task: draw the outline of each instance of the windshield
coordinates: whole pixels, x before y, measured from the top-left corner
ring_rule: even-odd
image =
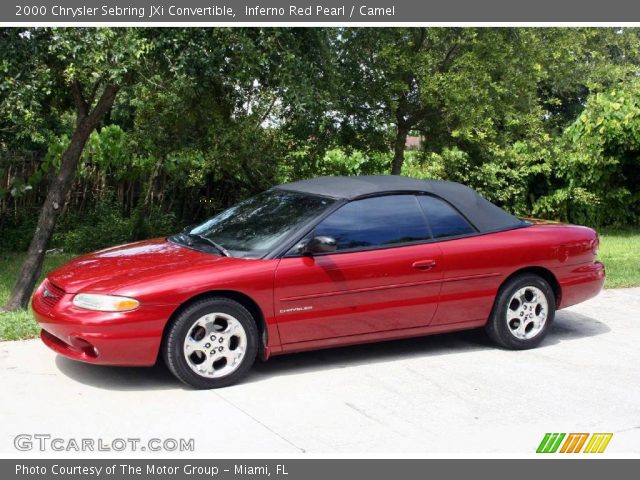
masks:
[[[335,200],[319,196],[303,193],[273,189],[250,198],[222,212],[198,226],[185,230],[182,234],[172,237],[172,240],[196,248],[237,257],[260,258],[278,245],[278,243],[299,227],[325,210]]]

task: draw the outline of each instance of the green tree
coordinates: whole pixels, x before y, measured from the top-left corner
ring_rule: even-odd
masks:
[[[442,146],[444,140],[456,137],[458,143],[480,141],[488,143],[496,140],[508,121],[512,132],[517,128],[514,123],[520,120],[518,113],[526,115],[535,103],[535,90],[541,71],[537,56],[533,54],[530,31],[508,28],[496,29],[440,28],[394,29],[347,29],[341,33],[342,70],[351,86],[345,108],[357,120],[350,123],[384,131],[385,127],[394,126],[392,174],[400,174],[403,165],[406,140],[411,131],[421,132],[428,149],[434,150]]]
[[[152,158],[156,168],[151,174],[139,203],[138,217],[144,219],[156,189],[154,183],[167,176],[171,186],[180,193],[173,203],[183,205],[179,214],[188,223],[200,215],[217,210],[242,197],[269,187],[279,181],[282,162],[289,152],[303,146],[307,152],[305,162],[321,157],[332,139],[324,113],[333,94],[331,89],[332,53],[329,42],[331,31],[324,29],[218,29],[162,29],[150,31],[156,45],[154,62],[162,66],[158,73],[136,87],[136,93],[119,104],[112,117],[129,113],[136,156]]]
[[[391,148],[393,158],[390,167],[392,173],[399,174],[402,169],[406,139],[410,132],[421,134],[426,152],[439,152],[444,148],[456,147],[468,153],[473,161],[484,163],[507,145],[538,138],[545,134],[557,134],[572,122],[582,109],[589,92],[610,84],[630,72],[637,57],[637,32],[630,30],[596,29],[463,28],[395,28],[391,29],[343,29],[337,41],[343,86],[340,90],[342,124],[357,148],[367,148],[367,144],[381,150]]]
[[[541,214],[590,225],[615,224],[637,224],[640,220],[640,81],[634,79],[618,83],[613,87],[590,96],[584,109],[579,116],[565,132],[562,141],[565,148],[555,162],[553,171],[561,186],[538,200],[535,210]]]
[[[59,103],[62,108],[72,105],[75,113],[75,125],[68,145],[61,158],[60,166],[50,177],[47,194],[41,210],[33,237],[13,291],[4,309],[9,310],[25,308],[41,269],[46,247],[52,235],[60,212],[73,179],[86,142],[112,106],[120,89],[134,80],[136,71],[149,48],[149,42],[133,29],[35,29],[3,31],[2,52],[9,54],[4,56],[2,66],[4,72],[2,91],[12,90],[18,101],[12,104],[11,95],[1,101],[3,110],[17,123],[28,122],[30,117],[38,118],[40,112],[45,111],[51,103]],[[26,64],[23,57],[27,50],[30,54]]]

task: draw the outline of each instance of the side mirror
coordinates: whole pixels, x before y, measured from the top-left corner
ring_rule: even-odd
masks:
[[[326,253],[331,253],[337,251],[337,246],[336,241],[334,238],[326,236],[315,236],[310,239],[302,249],[302,255],[312,255]]]

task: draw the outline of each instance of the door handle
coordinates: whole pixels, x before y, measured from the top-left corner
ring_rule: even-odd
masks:
[[[437,262],[434,260],[420,260],[422,261],[417,261],[412,264],[412,267],[419,270],[429,270],[436,266]]]

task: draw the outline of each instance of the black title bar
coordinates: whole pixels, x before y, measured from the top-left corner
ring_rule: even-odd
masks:
[[[596,22],[619,23],[640,22],[640,2],[625,0],[610,0],[604,3],[591,0],[541,0],[521,2],[510,0],[318,0],[91,0],[11,0],[0,2],[0,23],[29,24],[45,22],[56,23],[170,22],[175,23],[272,23],[285,22],[308,23],[388,23],[411,22],[431,23],[446,22],[476,22],[499,23],[503,22],[588,23]]]
[[[478,478],[490,477],[497,480],[517,478],[521,480],[539,480],[543,478],[578,478],[585,480],[608,478],[632,478],[637,475],[639,460],[564,460],[558,459],[496,460],[463,460],[459,459],[435,460],[396,459],[392,460],[303,459],[287,460],[244,460],[240,459],[182,460],[135,460],[123,459],[101,460],[32,460],[2,459],[0,463],[0,476],[7,480],[49,480],[57,478],[63,479],[108,480],[130,480],[154,478],[165,480],[229,480],[250,478],[254,480],[321,480],[346,478],[374,480],[411,479]]]

